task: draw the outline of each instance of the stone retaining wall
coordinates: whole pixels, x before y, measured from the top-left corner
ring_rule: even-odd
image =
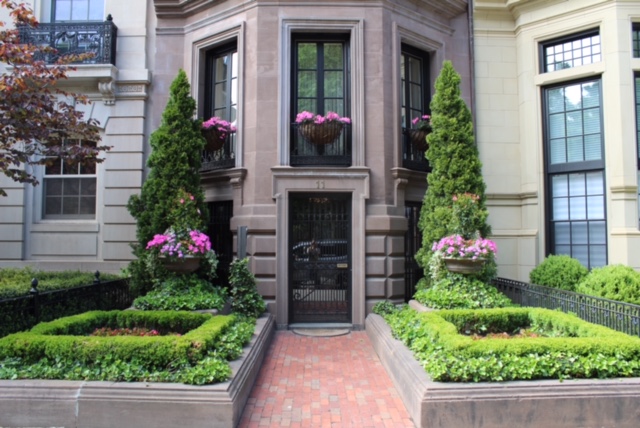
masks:
[[[172,428],[179,427],[190,428],[235,427],[239,422],[244,406],[259,372],[261,365],[274,333],[275,323],[273,315],[264,315],[258,319],[254,336],[245,348],[241,358],[230,363],[233,373],[230,381],[213,385],[195,386],[181,384],[134,382],[130,383],[120,382],[37,380],[0,381],[0,427],[126,428]]]
[[[380,359],[396,386],[408,411],[417,427],[424,428],[515,428],[565,428],[569,427],[592,428],[637,428],[640,424],[640,379],[633,378],[602,380],[592,379],[558,381],[554,380],[484,383],[444,383],[431,381],[422,367],[415,359],[410,351],[399,341],[393,338],[389,327],[380,315],[370,314],[366,320],[366,331]]]

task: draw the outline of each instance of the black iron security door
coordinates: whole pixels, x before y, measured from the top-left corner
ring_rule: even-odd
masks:
[[[289,268],[289,293],[290,323],[351,323],[351,194],[293,194],[290,199]]]

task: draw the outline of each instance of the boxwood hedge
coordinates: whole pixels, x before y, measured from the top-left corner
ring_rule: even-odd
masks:
[[[539,308],[508,308],[477,310],[445,310],[428,313],[419,313],[407,307],[400,311],[385,316],[395,336],[407,345],[432,378],[437,381],[469,382],[544,379],[629,377],[640,375],[640,339],[583,321],[573,315]],[[550,337],[473,340],[471,336],[463,334],[481,331],[501,331],[512,332],[522,327],[550,332]]]
[[[226,380],[231,372],[227,361],[238,357],[242,350],[242,345],[250,340],[255,324],[254,320],[240,319],[234,316],[212,316],[208,314],[174,311],[94,311],[37,325],[31,331],[13,334],[0,339],[0,378],[80,379],[87,380],[163,381],[202,384]],[[158,330],[161,334],[176,333],[180,335],[140,336],[113,336],[105,337],[89,336],[92,331],[100,327],[119,328],[141,327]]]

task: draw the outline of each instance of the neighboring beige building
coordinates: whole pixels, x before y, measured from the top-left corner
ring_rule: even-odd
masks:
[[[119,270],[132,255],[127,244],[135,240],[135,224],[125,209],[129,195],[139,191],[144,176],[149,134],[158,127],[168,96],[169,86],[181,67],[188,73],[201,118],[217,116],[233,122],[239,130],[219,148],[206,150],[201,175],[213,218],[209,231],[225,265],[244,243],[260,288],[281,326],[311,322],[345,323],[361,329],[373,303],[385,299],[400,301],[409,295],[420,273],[412,259],[419,242],[416,219],[426,187],[427,163],[407,131],[413,118],[426,112],[443,59],[450,59],[462,77],[462,94],[474,113],[494,235],[499,245],[499,275],[526,281],[529,271],[550,252],[570,253],[591,267],[622,262],[640,269],[640,255],[632,250],[638,243],[638,166],[636,107],[640,102],[635,73],[640,71],[640,1],[475,0],[409,0],[325,1],[207,0],[33,0],[41,22],[77,20],[102,23],[110,13],[118,30],[114,64],[79,65],[69,82],[71,89],[88,93],[95,101],[89,113],[101,121],[104,143],[113,147],[94,175],[75,177],[95,183],[95,213],[50,213],[60,195],[47,193],[46,184],[35,188],[0,181],[10,196],[0,200],[0,266],[33,264],[41,267]],[[333,110],[353,122],[333,144],[315,145],[301,137],[294,118],[303,110],[326,114]],[[235,231],[246,227],[246,243]],[[42,181],[67,178],[44,175]]]
[[[639,166],[638,137],[640,94],[640,1],[587,0],[575,1],[475,0],[473,4],[475,112],[477,136],[490,203],[490,219],[499,248],[500,275],[527,281],[529,271],[549,253],[568,253],[590,267],[621,263],[640,269],[640,241],[638,203],[638,176]]]
[[[130,242],[135,239],[135,223],[126,210],[128,196],[139,191],[143,180],[144,155],[147,150],[147,100],[151,74],[148,68],[148,14],[153,12],[153,6],[143,1],[113,0],[31,0],[31,5],[41,25],[31,36],[37,43],[51,44],[63,51],[95,51],[98,55],[88,64],[78,64],[77,70],[68,73],[70,79],[58,83],[71,91],[87,94],[93,102],[85,111],[85,116],[99,120],[103,144],[113,147],[95,170],[69,171],[56,168],[35,170],[41,184],[36,187],[12,182],[2,175],[0,185],[8,192],[8,197],[0,198],[0,266],[21,266],[27,264],[47,269],[70,269],[119,271],[131,257]],[[6,13],[1,20],[8,22]]]

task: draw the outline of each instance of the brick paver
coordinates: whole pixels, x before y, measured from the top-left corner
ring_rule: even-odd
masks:
[[[290,331],[277,331],[245,408],[240,423],[240,428],[263,427],[358,427],[415,427],[412,422],[394,386],[378,358],[365,332],[351,332],[347,335],[332,337],[310,337],[297,335]]]

